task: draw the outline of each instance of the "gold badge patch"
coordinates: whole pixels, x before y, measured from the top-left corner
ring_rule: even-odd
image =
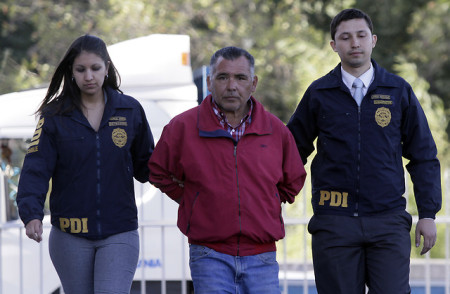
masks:
[[[378,108],[375,114],[375,119],[378,125],[382,127],[386,127],[390,123],[391,119],[391,113],[389,109],[385,107],[382,107]]]
[[[117,128],[113,130],[112,135],[112,139],[115,145],[121,148],[125,146],[127,142],[127,134],[124,129],[118,128]]]

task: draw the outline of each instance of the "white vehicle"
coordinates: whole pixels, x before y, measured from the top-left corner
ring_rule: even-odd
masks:
[[[35,112],[47,92],[45,88],[0,95],[0,142],[2,148],[0,166],[0,294],[12,294],[61,293],[60,282],[51,262],[48,252],[48,239],[50,226],[48,214],[44,220],[44,230],[43,241],[39,245],[25,236],[23,225],[18,218],[15,200],[19,175],[29,140],[33,135],[36,124]],[[108,47],[111,57],[121,76],[122,81],[121,90],[139,100],[145,111],[156,142],[159,138],[163,128],[173,116],[197,105],[197,89],[194,83],[190,63],[190,41],[187,35],[163,35],[155,34],[114,44]],[[178,205],[148,183],[144,184],[135,181],[136,201],[138,206],[141,241],[141,254],[131,293],[160,293],[187,293],[189,285],[188,248],[186,239],[178,230],[176,223]]]

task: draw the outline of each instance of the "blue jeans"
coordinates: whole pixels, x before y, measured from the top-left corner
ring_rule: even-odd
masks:
[[[212,249],[203,246],[195,245],[190,245],[190,259],[189,263],[195,292],[197,294],[222,294],[226,293],[241,294],[252,293],[265,294],[280,294],[278,274],[279,268],[276,258],[276,252],[269,252],[251,256],[233,256],[217,252]]]
[[[139,236],[137,230],[117,234],[101,240],[91,240],[79,237],[60,231],[58,228],[52,227],[49,238],[49,250],[51,259],[61,281],[65,294],[98,294],[102,293],[113,294],[129,294],[133,279],[136,269],[139,256]]]

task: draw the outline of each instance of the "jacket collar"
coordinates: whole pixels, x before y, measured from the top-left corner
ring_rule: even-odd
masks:
[[[210,93],[203,101],[198,108],[198,114],[197,125],[201,137],[216,137],[220,136],[225,137],[232,137],[223,128],[220,124],[212,108],[212,97]],[[245,134],[251,133],[260,135],[264,135],[272,133],[272,127],[269,115],[261,103],[256,100],[252,95],[251,98],[253,103],[252,122],[246,129]]]
[[[115,90],[109,87],[105,87],[104,90],[106,92],[107,100],[105,105],[104,112],[101,124],[100,125],[100,129],[116,111],[116,109],[121,108],[128,108],[131,106],[125,102],[121,94]],[[89,123],[80,110],[76,109],[70,113],[70,117],[75,120],[90,127]]]
[[[374,69],[374,79],[368,90],[369,91],[377,87],[390,87],[390,88],[399,86],[395,79],[392,79],[392,74],[388,72],[383,68],[378,65],[374,59],[371,59],[372,65]],[[349,91],[342,81],[341,63],[339,63],[330,73],[318,81],[317,89],[323,89],[340,88],[344,91]]]

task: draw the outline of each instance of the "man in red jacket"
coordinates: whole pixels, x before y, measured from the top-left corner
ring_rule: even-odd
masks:
[[[217,51],[211,58],[210,67],[211,72],[207,79],[208,88],[211,93],[200,105],[173,118],[165,128],[149,162],[150,182],[180,204],[178,215],[178,227],[188,237],[190,245],[190,269],[196,294],[207,293],[237,293],[279,293],[278,267],[275,242],[283,238],[285,233],[281,210],[281,202],[292,203],[303,186],[306,174],[292,135],[285,125],[277,118],[268,112],[252,95],[256,88],[258,80],[254,73],[254,57],[245,50],[234,47],[227,47]]]

